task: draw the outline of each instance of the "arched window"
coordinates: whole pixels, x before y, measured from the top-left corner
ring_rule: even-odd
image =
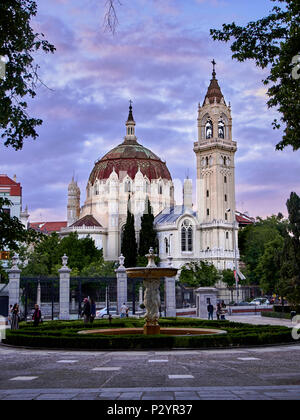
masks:
[[[163,193],[163,189],[162,184],[159,184],[158,187],[158,194],[162,195],[161,194]]]
[[[125,181],[125,192],[131,192],[131,183],[128,179],[128,181]]]
[[[211,120],[209,119],[208,119],[205,126],[205,135],[206,139],[209,139],[213,137],[213,125]]]
[[[181,248],[182,252],[192,252],[193,250],[193,229],[191,224],[190,221],[186,220],[185,220],[182,225],[181,230]]]
[[[225,125],[223,121],[224,120],[219,120],[218,125],[218,137],[222,139],[226,138],[225,137]]]
[[[164,241],[165,243],[165,254],[167,254],[168,256],[169,252],[169,242],[167,238],[166,237]]]

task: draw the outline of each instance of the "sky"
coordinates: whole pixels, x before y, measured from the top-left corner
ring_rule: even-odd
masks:
[[[242,1],[238,0],[122,0],[117,9],[119,23],[114,34],[105,31],[103,24],[106,0],[37,0],[39,14],[32,22],[35,31],[45,34],[46,39],[57,47],[55,54],[46,55],[40,52],[36,56],[42,83],[38,88],[36,98],[30,102],[30,113],[44,122],[38,129],[39,139],[25,140],[23,149],[17,152],[0,144],[0,173],[17,177],[23,188],[23,206],[28,205],[31,221],[51,221],[66,220],[67,189],[73,175],[81,189],[81,206],[85,199],[85,188],[95,161],[124,140],[129,101],[133,100],[133,110],[138,141],[165,160],[176,186],[188,175],[196,182],[196,159],[192,145],[197,139],[197,115],[198,103],[203,101],[211,78],[213,58],[216,62],[217,78],[226,102],[231,102],[233,123],[233,140],[237,141],[238,149],[235,160],[236,208],[254,217],[264,217],[281,212],[286,215],[286,201],[293,190],[300,196],[300,167],[299,152],[295,152],[289,147],[282,151],[276,151],[275,147],[281,138],[281,132],[272,128],[272,121],[278,116],[275,110],[267,109],[266,89],[262,83],[267,74],[250,61],[242,63],[232,60],[230,45],[211,40],[209,28],[221,29],[223,22],[243,25],[266,16],[275,4],[269,0]],[[180,186],[174,195],[179,205],[182,193]]]

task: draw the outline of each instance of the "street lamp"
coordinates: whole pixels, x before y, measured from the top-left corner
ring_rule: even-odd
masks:
[[[234,254],[234,268],[235,282],[237,294],[237,303],[239,299],[238,278],[238,274],[237,269],[238,271],[237,260],[237,250],[236,235],[235,230],[236,232],[236,224],[235,213],[233,216],[233,236]],[[226,209],[226,213],[228,213],[232,210],[230,208],[228,209]]]

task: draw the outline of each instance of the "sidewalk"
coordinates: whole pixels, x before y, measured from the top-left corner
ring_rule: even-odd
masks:
[[[264,317],[260,315],[246,315],[240,316],[230,315],[232,316],[226,315],[226,320],[228,320],[232,322],[236,322],[247,323],[257,325],[273,325],[284,326],[292,328],[296,325],[294,324],[293,324],[291,320],[285,319],[266,317]]]

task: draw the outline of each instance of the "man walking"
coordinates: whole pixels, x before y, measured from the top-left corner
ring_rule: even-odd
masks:
[[[209,319],[213,320],[213,315],[214,309],[213,305],[209,302],[208,307],[207,305],[208,316],[208,320],[211,320]]]

